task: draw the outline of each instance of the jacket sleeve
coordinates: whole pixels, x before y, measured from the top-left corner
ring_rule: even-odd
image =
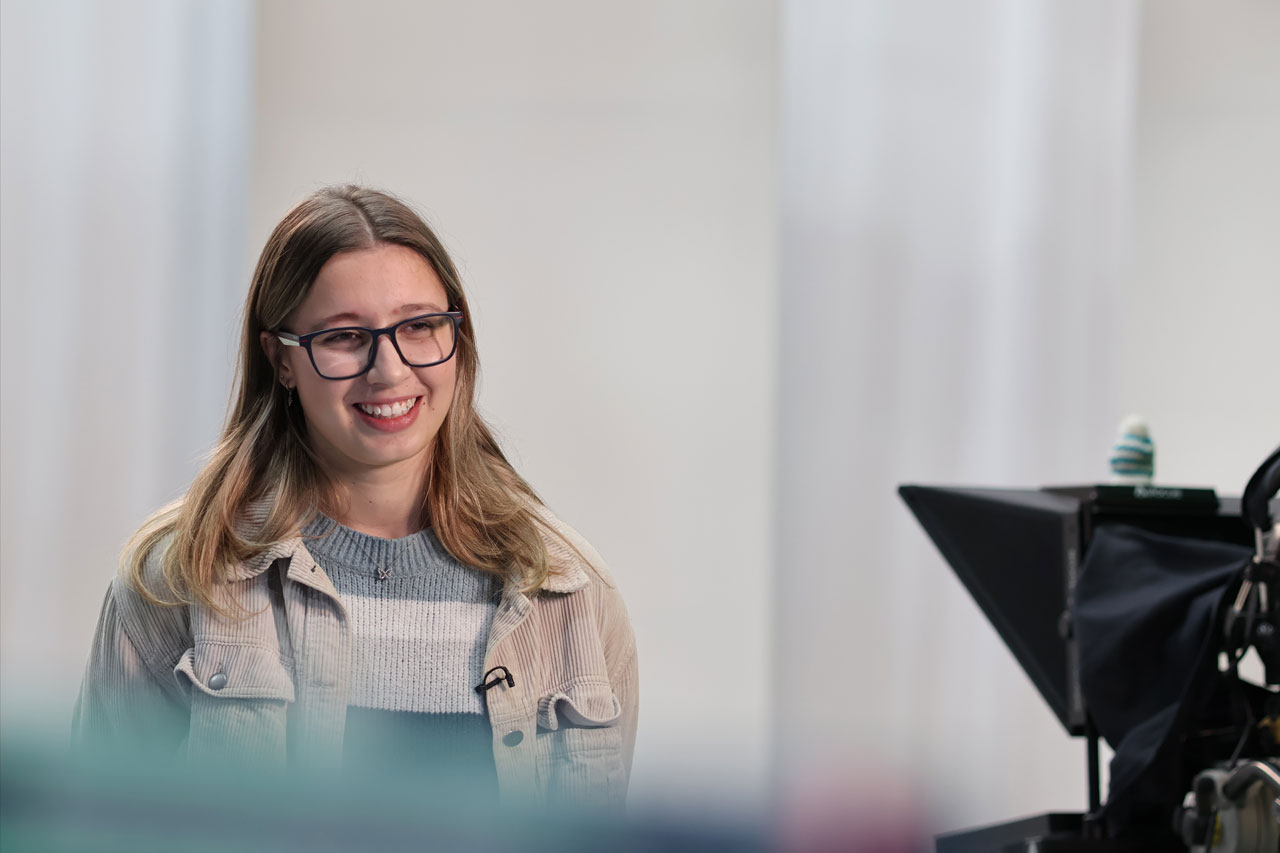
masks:
[[[638,721],[638,678],[637,655],[633,644],[630,653],[616,668],[611,677],[615,692],[622,709],[622,714],[618,724],[622,727],[623,741],[623,760],[625,773],[628,780],[630,776]]]
[[[147,603],[118,576],[108,588],[100,615],[72,721],[72,744],[79,750],[127,751],[131,754],[172,755],[182,748],[189,725],[189,698],[172,672],[174,663],[188,643],[189,631],[185,607],[159,607]]]
[[[622,754],[624,771],[629,781],[637,728],[639,699],[637,654],[634,634],[621,597],[616,588],[610,587],[605,591],[604,612],[604,642],[611,686],[621,707],[621,715],[618,722],[622,736]]]

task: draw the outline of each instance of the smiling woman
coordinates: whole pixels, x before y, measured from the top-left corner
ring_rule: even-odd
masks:
[[[619,805],[625,795],[638,710],[635,643],[624,606],[603,562],[587,542],[551,514],[505,458],[473,404],[478,361],[473,328],[457,272],[437,237],[407,205],[385,193],[348,185],[317,191],[287,214],[263,248],[245,309],[236,395],[221,441],[184,498],[155,514],[126,547],[123,570],[108,589],[77,707],[74,735],[85,746],[156,752],[225,764],[403,774],[442,783],[476,801]]]

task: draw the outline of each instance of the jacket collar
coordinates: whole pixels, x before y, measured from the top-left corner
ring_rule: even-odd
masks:
[[[545,523],[539,529],[547,549],[552,571],[541,585],[540,591],[564,594],[575,592],[587,586],[592,567],[578,549],[569,545],[566,533],[572,533],[547,510],[539,505],[534,509]],[[289,559],[291,572],[300,571],[308,572],[314,568],[319,568],[305,546],[303,539],[299,535],[273,543],[260,553],[233,567],[228,573],[228,581],[242,581],[257,577],[278,560]],[[265,522],[270,510],[269,500],[259,500],[248,506],[241,516],[241,532],[246,533],[258,530]]]

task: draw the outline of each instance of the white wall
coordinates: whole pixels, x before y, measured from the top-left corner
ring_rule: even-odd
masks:
[[[250,246],[254,252],[289,205],[322,183],[356,180],[388,188],[421,205],[460,264],[476,318],[483,373],[481,404],[519,467],[554,509],[583,532],[612,564],[633,615],[641,662],[643,696],[631,802],[693,811],[757,805],[764,796],[769,714],[771,475],[775,403],[775,12],[771,2],[644,2],[356,3],[267,1],[259,5]]]
[[[1125,334],[1120,389],[1127,406],[1148,416],[1157,448],[1157,476],[1166,482],[1206,483],[1238,495],[1252,471],[1280,440],[1280,173],[1280,5],[1254,0],[1234,0],[1209,6],[1187,0],[1164,0],[1144,5],[1140,89],[1135,118],[1131,276],[1125,306]]]

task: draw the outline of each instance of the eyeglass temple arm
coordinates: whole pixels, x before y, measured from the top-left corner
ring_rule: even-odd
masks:
[[[276,333],[276,336],[281,343],[287,346],[299,347],[301,344],[298,337],[289,333]]]

